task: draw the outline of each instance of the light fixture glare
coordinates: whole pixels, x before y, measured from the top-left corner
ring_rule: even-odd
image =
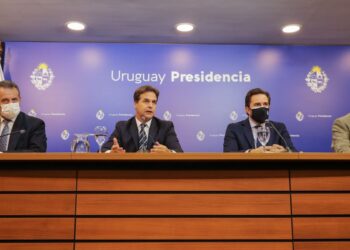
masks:
[[[180,23],[176,25],[176,29],[180,32],[189,32],[193,30],[194,29],[194,25],[190,23]]]
[[[66,24],[66,25],[68,29],[75,31],[81,31],[85,29],[85,24],[81,22],[73,21],[71,21]]]
[[[287,25],[282,28],[282,31],[285,33],[294,33],[299,31],[301,27],[300,25],[296,24],[290,24],[292,25]]]

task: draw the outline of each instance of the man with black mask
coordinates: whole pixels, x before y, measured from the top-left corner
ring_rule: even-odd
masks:
[[[293,151],[297,151],[292,142],[286,127],[283,123],[268,121],[269,111],[271,98],[269,93],[259,88],[249,90],[245,98],[245,110],[248,116],[248,118],[242,121],[236,123],[232,123],[227,126],[224,141],[224,152],[241,152],[262,153],[271,152],[275,153]]]

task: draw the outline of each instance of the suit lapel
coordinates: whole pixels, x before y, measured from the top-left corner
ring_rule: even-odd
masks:
[[[269,146],[271,146],[276,143],[279,144],[280,144],[278,138],[278,136],[274,129],[270,126],[268,126],[268,127],[270,131],[270,136],[269,140],[267,144]],[[269,122],[272,123],[272,121]],[[273,124],[273,125],[277,126],[274,124]],[[283,145],[282,143],[281,145]]]
[[[244,134],[246,138],[250,145],[250,148],[255,148],[254,138],[253,135],[251,127],[249,121],[249,117],[248,119],[244,120],[243,124]]]
[[[21,112],[17,117],[12,128],[12,132],[18,131],[26,127],[22,126],[24,125],[24,114]],[[20,133],[16,133],[12,135],[11,135],[9,140],[8,151],[14,151],[19,141],[21,135]]]
[[[147,149],[150,149],[157,140],[158,130],[159,129],[158,125],[158,121],[153,117],[149,131],[148,141],[147,145]]]
[[[138,130],[136,122],[135,117],[130,120],[129,133],[131,136],[133,140],[136,150],[138,149]]]

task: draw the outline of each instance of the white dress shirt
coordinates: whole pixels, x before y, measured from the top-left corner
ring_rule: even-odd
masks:
[[[259,125],[263,127],[265,127],[265,123],[260,124],[258,123],[257,123],[249,117],[249,121],[252,131],[254,139],[254,148],[258,147],[257,146],[257,130],[256,126],[260,126]]]
[[[144,128],[144,130],[146,134],[146,135],[148,139],[149,134],[149,130],[151,125],[152,119],[145,123],[146,126]],[[138,134],[140,134],[141,128],[141,126],[142,122],[140,121],[135,117],[136,122],[138,130]]]

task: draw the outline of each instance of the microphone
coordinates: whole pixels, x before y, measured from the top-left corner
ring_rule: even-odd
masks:
[[[19,133],[19,134],[23,134],[27,131],[24,129],[20,129],[22,130],[17,130],[12,132],[1,135],[0,134],[0,138],[3,137],[7,136],[11,136],[11,135]]]
[[[288,152],[292,152],[292,150],[291,150],[283,136],[281,134],[273,124],[274,123],[270,122],[267,118],[265,121],[265,123],[268,125],[273,129],[282,140],[285,145],[286,148]]]

